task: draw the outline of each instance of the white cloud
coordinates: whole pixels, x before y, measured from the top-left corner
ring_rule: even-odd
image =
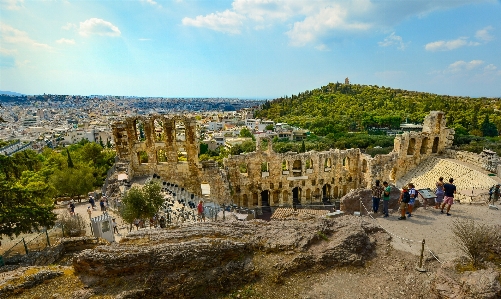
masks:
[[[295,22],[292,29],[285,33],[289,36],[291,45],[298,46],[303,46],[308,43],[316,41],[320,37],[327,35],[330,32],[335,30],[344,31],[364,31],[369,29],[373,26],[368,23],[347,20],[347,15],[348,13],[347,8],[341,5],[335,5],[330,7],[326,7],[320,10],[317,14],[310,16],[299,22]]]
[[[402,37],[395,35],[395,32],[394,32],[389,35],[389,36],[385,38],[383,42],[378,42],[378,45],[382,47],[395,46],[397,46],[397,49],[401,50],[405,50],[405,49],[407,45],[408,44],[404,43]]]
[[[452,50],[468,45],[468,42],[466,37],[461,37],[459,38],[454,40],[446,41],[440,40],[442,41],[437,41],[429,43],[425,45],[425,49],[428,51],[448,51]]]
[[[62,38],[58,40],[56,40],[56,43],[62,44],[66,44],[73,45],[75,44],[75,40],[71,39]]]
[[[320,51],[330,51],[330,50],[325,44],[321,44],[317,46],[314,48]]]
[[[61,29],[67,30],[76,29],[77,27],[77,25],[72,23],[68,23],[60,28],[63,28]]]
[[[0,22],[0,40],[2,43],[17,44],[22,44],[31,46],[36,48],[53,49],[49,45],[38,42],[30,38],[26,32],[17,29],[13,27],[2,22]]]
[[[240,34],[240,28],[242,25],[242,20],[246,18],[234,12],[229,10],[225,10],[224,12],[218,12],[214,13],[204,16],[198,15],[195,19],[187,18],[183,18],[182,23],[184,25],[198,27],[205,27],[213,30],[231,34]]]
[[[239,34],[244,26],[249,29],[260,30],[267,28],[276,23],[287,25],[294,24],[286,33],[290,40],[290,44],[297,46],[302,46],[310,43],[323,44],[334,36],[352,34],[358,32],[366,32],[370,30],[387,29],[410,17],[419,16],[441,9],[447,9],[471,3],[484,2],[492,2],[496,0],[465,0],[443,1],[430,0],[404,1],[354,0],[350,1],[342,0],[317,0],[313,1],[301,0],[234,0],[229,8],[221,12],[216,12],[205,15],[183,18],[182,24],[186,26],[202,27],[229,34]],[[407,45],[395,42],[402,49]]]
[[[24,0],[0,0],[0,7],[1,7],[8,10],[18,10],[22,8],[24,8]]]
[[[490,64],[486,66],[485,65],[484,70],[489,72],[496,71],[497,69],[497,68],[494,64]]]
[[[447,70],[444,72],[449,73],[457,73],[461,72],[470,71],[477,68],[483,64],[484,64],[484,61],[480,60],[473,60],[469,62],[466,62],[462,60],[453,63],[449,65]]]
[[[161,7],[161,5],[159,5],[156,1],[152,0],[141,0],[141,2],[144,2],[152,5],[155,6]]]
[[[493,28],[492,26],[488,26],[484,28],[477,31],[475,35],[476,38],[482,41],[487,42],[493,40],[494,37],[488,32],[494,29]]]
[[[92,18],[80,23],[79,32],[80,35],[85,36],[97,35],[104,36],[110,36],[114,37],[116,36],[120,36],[121,34],[120,30],[116,26],[109,22],[101,19],[96,18]]]

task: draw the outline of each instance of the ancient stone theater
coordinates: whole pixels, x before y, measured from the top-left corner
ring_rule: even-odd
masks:
[[[372,157],[363,153],[357,148],[343,150],[337,149],[322,151],[276,153],[272,148],[272,140],[257,139],[256,151],[226,158],[222,168],[212,161],[199,162],[198,155],[200,146],[196,120],[190,117],[153,115],[146,117],[140,116],[129,118],[122,122],[114,123],[112,127],[117,154],[120,160],[127,162],[130,177],[157,174],[165,180],[180,185],[193,194],[201,195],[201,184],[210,184],[210,199],[222,203],[232,203],[243,207],[290,206],[296,204],[308,204],[342,197],[352,189],[369,187],[377,179],[386,180],[393,184],[400,178],[417,167],[423,160],[433,156],[444,156],[450,150],[454,136],[454,130],[446,127],[445,113],[433,110],[424,120],[422,132],[406,132],[395,137],[393,151],[388,154]]]

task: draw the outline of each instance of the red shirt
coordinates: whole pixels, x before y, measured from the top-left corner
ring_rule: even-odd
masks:
[[[204,207],[203,209],[203,204],[201,203],[199,203],[197,207],[198,213],[201,214],[203,213]]]

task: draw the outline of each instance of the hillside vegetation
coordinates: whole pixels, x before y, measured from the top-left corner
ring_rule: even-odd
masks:
[[[301,92],[297,95],[287,96],[266,102],[261,110],[257,112],[256,117],[282,122],[308,129],[321,136],[351,131],[356,132],[367,131],[372,128],[383,128],[398,129],[401,123],[407,121],[411,123],[422,123],[426,115],[431,111],[438,110],[446,112],[448,126],[454,128],[459,135],[492,136],[497,136],[497,132],[492,132],[495,127],[496,131],[501,130],[501,98],[476,98],[439,95],[429,93],[409,91],[385,87],[351,84],[330,83],[326,86],[310,91]]]

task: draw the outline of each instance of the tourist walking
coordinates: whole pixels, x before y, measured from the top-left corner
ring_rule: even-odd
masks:
[[[383,183],[384,190],[383,193],[383,210],[384,218],[389,217],[388,209],[390,197],[391,187],[385,180]]]
[[[408,186],[404,186],[400,195],[399,201],[400,207],[401,217],[398,218],[398,220],[405,220],[406,218],[406,214],[407,206],[410,200],[410,196]]]
[[[409,188],[409,193],[410,199],[407,206],[407,215],[408,217],[412,217],[413,208],[418,195],[417,191],[414,186],[412,182],[408,184]]]
[[[114,233],[119,234],[118,227],[116,221],[116,220],[114,217],[112,220],[113,230],[114,228]]]
[[[87,209],[87,212],[90,220],[92,217],[91,218],[92,211],[91,207],[90,205]]]
[[[380,181],[376,179],[375,183],[376,184],[372,186],[372,204],[373,202],[372,209],[374,213],[377,213],[378,212],[379,204],[380,204],[381,196],[383,192],[384,187],[380,185]]]
[[[456,192],[456,187],[453,183],[453,178],[449,178],[449,183],[444,184],[444,201],[441,207],[441,211],[442,215],[444,212],[444,208],[447,204],[447,208],[446,212],[447,216],[452,216],[449,212],[454,200],[454,195]]]
[[[74,216],[75,215],[75,211],[73,210],[75,210],[75,206],[73,202],[73,200],[71,200],[69,205],[70,215]]]
[[[444,197],[444,186],[443,177],[440,177],[438,182],[436,183],[436,187],[435,196],[436,194],[435,203],[435,209],[439,209],[439,208],[443,201]]]
[[[201,223],[202,219],[205,223],[204,207],[203,204],[203,200],[200,200],[198,205],[197,207],[198,215],[198,219]]]

